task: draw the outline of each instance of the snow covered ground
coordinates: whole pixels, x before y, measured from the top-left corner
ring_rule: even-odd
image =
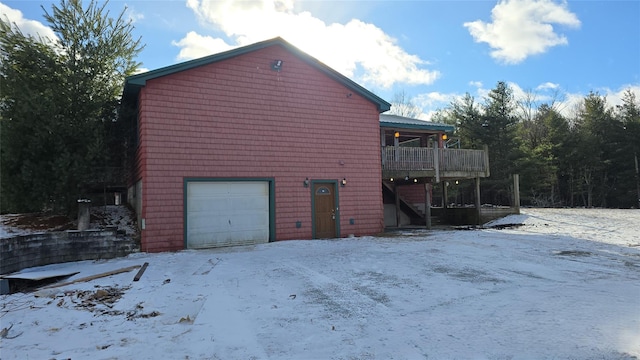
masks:
[[[24,271],[60,270],[81,271],[70,280],[147,262],[149,266],[139,282],[132,282],[135,271],[43,291],[44,297],[35,297],[33,293],[0,296],[0,327],[9,329],[0,340],[0,359],[428,359],[640,359],[640,210],[522,209],[522,215],[508,217],[488,225],[520,223],[524,226],[477,230],[404,232],[383,237],[278,242],[259,246],[156,254],[136,254],[120,259],[51,265]]]

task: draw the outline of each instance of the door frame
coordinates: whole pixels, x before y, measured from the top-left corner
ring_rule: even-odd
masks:
[[[339,184],[338,180],[327,180],[322,179],[318,180],[311,180],[311,211],[312,233],[312,239],[317,239],[316,233],[315,206],[315,197],[314,184],[333,184],[334,192],[334,202],[337,209],[336,212],[336,238],[340,238],[340,214],[339,191]]]
[[[183,237],[184,249],[188,249],[187,229],[188,229],[187,223],[188,195],[188,184],[192,182],[267,182],[269,191],[268,199],[269,203],[269,238],[268,242],[272,242],[276,240],[276,222],[275,199],[275,178],[199,178],[185,177],[183,180]]]

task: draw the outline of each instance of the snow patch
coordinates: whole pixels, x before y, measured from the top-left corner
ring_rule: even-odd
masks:
[[[0,239],[23,235],[54,231],[60,231],[77,229],[76,222],[64,216],[33,213],[35,214],[10,214],[0,215]],[[137,236],[138,232],[135,215],[131,209],[123,205],[106,205],[108,206],[92,207],[90,210],[91,219],[89,229],[99,229],[107,227],[116,227],[129,236]]]

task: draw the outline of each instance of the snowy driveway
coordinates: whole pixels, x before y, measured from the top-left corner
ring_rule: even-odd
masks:
[[[637,359],[640,355],[640,210],[562,210],[524,209],[523,215],[506,218],[505,223],[525,223],[521,227],[499,230],[410,232],[387,237],[365,237],[352,239],[280,242],[250,247],[158,254],[137,254],[124,259],[54,265],[36,269],[71,269],[82,272],[72,279],[149,261],[149,266],[139,282],[131,282],[135,272],[62,287],[48,298],[23,293],[0,297],[2,310],[1,327],[13,326],[7,335],[18,337],[0,340],[0,359],[478,359]],[[120,289],[121,297],[113,303],[82,303],[99,289]]]

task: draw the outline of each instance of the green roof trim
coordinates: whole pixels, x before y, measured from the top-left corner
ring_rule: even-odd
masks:
[[[332,79],[340,83],[352,91],[362,96],[376,105],[380,113],[387,111],[391,108],[391,104],[376,95],[350,79],[334,70],[313,57],[300,50],[280,37],[277,37],[272,39],[237,48],[227,51],[157,69],[127,77],[124,86],[123,97],[125,101],[135,101],[140,90],[140,88],[146,85],[146,81],[209,64],[232,58],[238,56],[275,45],[279,45],[309,64],[319,70]]]
[[[406,129],[417,130],[434,131],[453,132],[456,128],[452,125],[411,118],[387,114],[380,114],[380,127],[395,129]]]

